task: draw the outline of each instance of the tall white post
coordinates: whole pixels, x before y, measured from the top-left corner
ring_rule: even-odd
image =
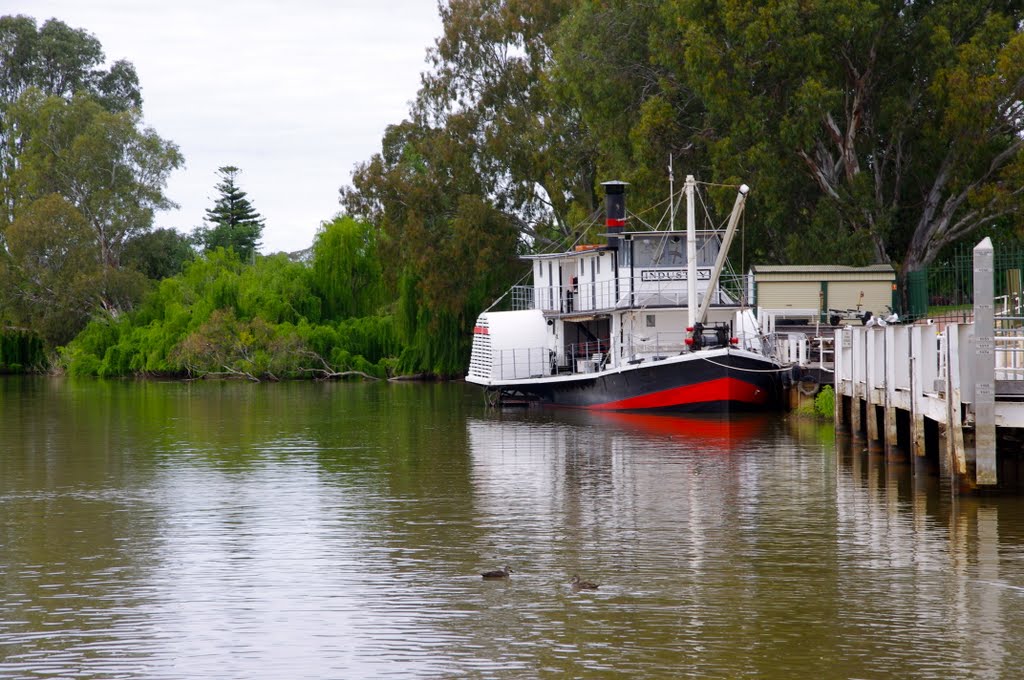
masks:
[[[687,174],[684,187],[687,200],[687,275],[688,297],[688,326],[692,328],[696,321],[697,307],[697,280],[695,208],[695,177]]]

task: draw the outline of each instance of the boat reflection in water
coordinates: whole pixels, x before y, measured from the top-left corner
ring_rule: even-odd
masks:
[[[662,438],[666,437],[682,441],[709,452],[721,452],[745,445],[761,437],[768,429],[771,421],[777,419],[767,414],[732,414],[728,416],[669,415],[623,412],[589,412],[586,419],[595,425],[615,428],[633,434]]]
[[[542,409],[538,411],[496,413],[486,418],[470,418],[467,423],[475,504],[479,515],[506,518],[519,512],[530,518],[541,507],[559,515],[572,508],[571,514],[589,508],[577,521],[588,526],[610,513],[638,514],[647,517],[640,524],[660,525],[663,511],[687,517],[695,524],[716,517],[742,494],[756,494],[769,465],[763,454],[766,440],[779,437],[777,416],[753,414],[705,417]]]
[[[659,415],[644,413],[546,409],[539,411],[500,413],[491,418],[469,419],[467,423],[473,461],[479,463],[501,459],[505,464],[545,461],[551,466],[560,467],[584,457],[594,462],[602,458],[635,459],[640,463],[662,459],[679,462],[692,457],[695,463],[706,457],[763,447],[766,438],[776,437],[779,419],[769,414],[691,415]]]

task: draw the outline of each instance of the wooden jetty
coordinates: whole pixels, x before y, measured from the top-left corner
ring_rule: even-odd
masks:
[[[987,237],[974,251],[974,305],[972,322],[931,325],[842,326],[835,332],[835,421],[837,429],[866,440],[868,447],[880,448],[892,462],[934,459],[957,493],[1024,488],[1024,338],[1024,318],[1013,312],[996,315],[993,300],[993,249]]]

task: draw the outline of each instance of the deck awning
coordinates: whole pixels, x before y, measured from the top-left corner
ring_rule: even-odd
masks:
[[[579,322],[595,320],[601,318],[610,318],[610,314],[577,314],[573,315],[565,315],[561,317],[563,321],[574,322]]]

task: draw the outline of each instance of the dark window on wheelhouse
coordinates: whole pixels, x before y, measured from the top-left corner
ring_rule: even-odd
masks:
[[[667,267],[678,267],[685,266],[687,262],[685,236],[676,233],[637,237],[632,240],[632,262],[634,266],[642,268]],[[697,266],[712,266],[716,260],[720,246],[718,237],[697,235]]]

